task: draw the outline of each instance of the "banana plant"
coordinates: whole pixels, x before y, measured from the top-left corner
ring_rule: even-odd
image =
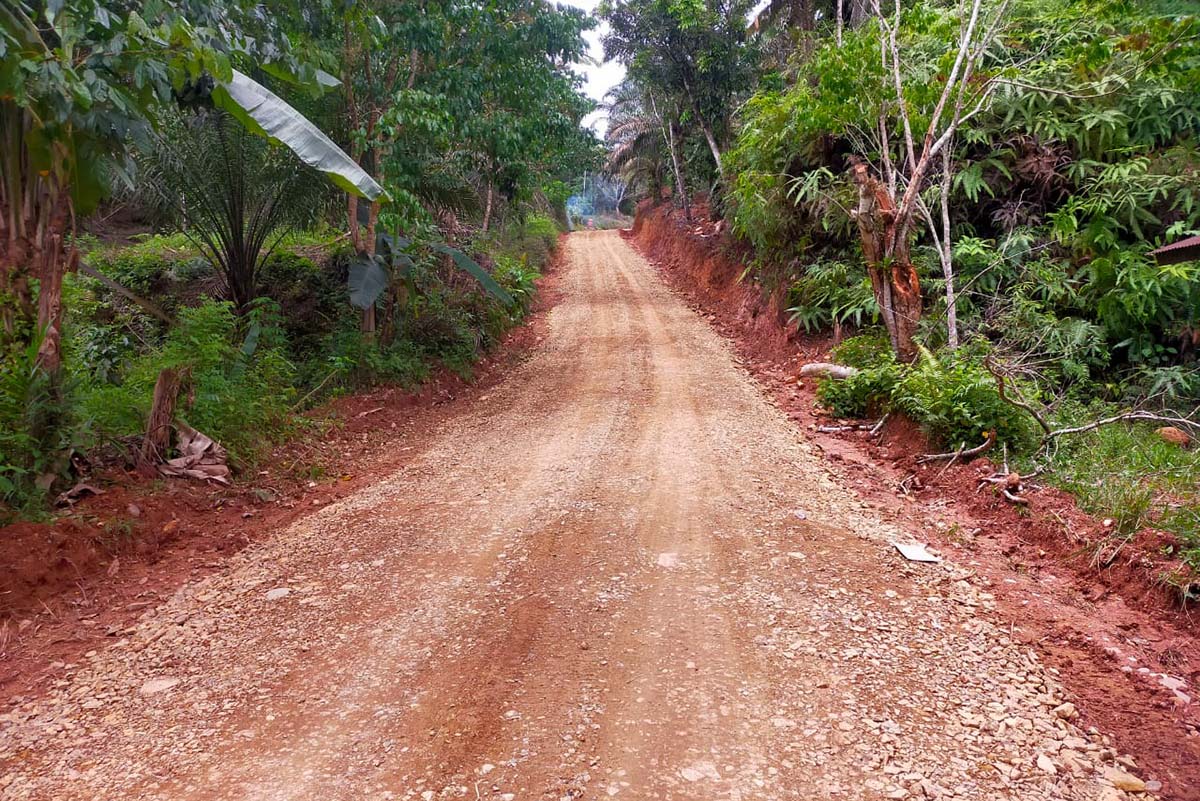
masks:
[[[388,200],[387,192],[377,182],[319,128],[288,103],[260,84],[234,68],[230,80],[216,83],[211,94],[214,105],[229,113],[249,130],[291,150],[301,161],[322,173],[337,186],[347,192],[369,200]]]
[[[381,232],[377,235],[375,254],[359,253],[350,263],[348,278],[350,301],[353,306],[365,310],[373,307],[394,280],[404,282],[406,292],[410,297],[416,290],[412,269],[415,263],[408,250],[414,246],[413,240],[400,235]],[[456,266],[476,279],[484,290],[507,306],[514,305],[514,299],[484,268],[464,252],[441,242],[425,243],[430,250],[450,256]]]

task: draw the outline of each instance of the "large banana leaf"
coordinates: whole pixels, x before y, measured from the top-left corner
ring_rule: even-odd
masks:
[[[457,266],[472,276],[482,285],[484,289],[507,305],[512,305],[514,301],[510,294],[502,288],[486,270],[462,251],[441,243],[434,243],[430,247],[434,250],[451,256]]]
[[[381,257],[362,254],[354,258],[350,263],[348,275],[348,284],[351,305],[361,309],[370,309],[387,288],[389,281],[389,273]]]
[[[346,191],[369,200],[387,199],[386,192],[358,164],[315,125],[298,111],[265,87],[235,69],[230,81],[218,84],[211,95],[215,104],[231,114],[250,130],[290,149],[303,161],[328,176],[332,182]]]

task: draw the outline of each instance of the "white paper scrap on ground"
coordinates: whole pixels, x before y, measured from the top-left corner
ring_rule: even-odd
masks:
[[[893,542],[892,545],[907,559],[911,561],[933,563],[939,563],[943,559],[928,552],[923,544],[915,543],[903,543]]]

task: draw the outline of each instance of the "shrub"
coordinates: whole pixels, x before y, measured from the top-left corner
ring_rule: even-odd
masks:
[[[277,307],[269,302],[258,302],[246,318],[237,318],[229,303],[208,300],[195,307],[182,309],[161,348],[152,349],[129,364],[117,383],[94,383],[79,390],[79,413],[101,436],[120,437],[140,434],[150,407],[155,381],[162,368],[186,369],[189,387],[176,411],[179,418],[225,445],[234,461],[251,461],[291,426],[289,407],[294,395],[294,368],[284,355],[285,336],[279,326]]]
[[[797,323],[808,333],[836,324],[860,326],[877,320],[878,308],[868,279],[863,268],[846,261],[830,260],[819,260],[809,266],[802,277],[793,284],[789,292],[789,321]]]
[[[0,521],[8,517],[6,509],[21,513],[35,508],[53,481],[66,467],[73,435],[61,386],[57,386],[53,377],[37,366],[37,352],[40,342],[37,338],[25,348],[8,352],[0,362]]]
[[[529,262],[539,269],[549,262],[550,257],[556,247],[560,230],[557,223],[550,217],[542,215],[529,215],[514,238],[511,246],[505,250],[510,255],[518,257],[524,256]]]
[[[147,236],[132,244],[119,247],[103,247],[86,254],[84,259],[95,269],[135,292],[145,295],[153,291],[161,291],[175,268],[180,267],[183,272],[194,272],[198,267],[187,263],[196,259],[196,250],[183,234]]]
[[[536,292],[536,280],[540,277],[540,273],[530,265],[527,256],[515,257],[502,254],[496,257],[492,276],[516,300],[517,308],[515,316],[518,319],[528,313]]]
[[[998,441],[1020,450],[1035,444],[1035,435],[1029,415],[1000,399],[993,376],[982,366],[982,354],[966,348],[937,355],[923,349],[917,363],[902,366],[896,362],[886,337],[874,333],[848,339],[832,352],[835,362],[858,368],[858,374],[844,380],[823,379],[818,388],[818,400],[837,416],[858,418],[877,415],[893,409],[902,412],[919,424],[934,441],[948,447],[973,446],[982,442],[988,431],[995,430]]]
[[[859,372],[845,380],[824,379],[818,384],[817,396],[821,404],[840,417],[861,418],[883,413],[888,409],[894,387],[900,376],[901,368],[896,362],[886,335],[876,332],[849,338],[833,349],[831,356],[835,362],[857,368]]]
[[[286,334],[290,356],[298,364],[321,356],[323,342],[335,329],[340,318],[348,313],[346,281],[343,261],[326,257],[332,263],[325,267],[306,256],[280,248],[265,261],[259,273],[259,281],[262,294],[278,303],[282,312],[282,326]]]
[[[357,389],[383,384],[392,384],[407,388],[414,388],[428,377],[429,369],[425,355],[419,347],[410,340],[402,338],[387,345],[365,339],[357,326],[348,319],[326,340],[327,363],[343,389]]]
[[[978,356],[967,351],[945,352],[940,358],[922,348],[918,361],[904,370],[892,393],[892,405],[920,424],[934,441],[954,449],[964,444],[969,447],[982,443],[989,431],[995,431],[998,442],[1018,450],[1033,446],[1035,437],[1030,416],[1001,399],[997,391],[995,380],[983,366]]]

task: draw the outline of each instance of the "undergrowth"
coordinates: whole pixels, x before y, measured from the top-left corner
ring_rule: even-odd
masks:
[[[1165,556],[1176,557],[1200,571],[1200,451],[1185,449],[1160,437],[1151,424],[1110,425],[1085,433],[1057,438],[1048,450],[1039,452],[1040,433],[1030,415],[999,398],[994,377],[983,367],[986,345],[973,344],[954,352],[922,350],[915,364],[897,364],[885,335],[874,331],[845,340],[831,354],[832,361],[859,369],[856,374],[844,380],[822,379],[817,388],[818,401],[837,416],[862,419],[899,411],[919,424],[936,447],[952,450],[982,444],[988,431],[996,431],[998,447],[1005,446],[1021,471],[1029,472],[1037,465],[1046,470],[1046,481],[1074,495],[1084,512],[1111,520],[1110,530],[1115,537],[1129,538],[1142,529],[1153,528],[1172,536],[1175,544],[1164,546]],[[1117,413],[1120,407],[1100,401],[1083,404],[1067,400],[1059,404],[1052,422],[1057,427],[1069,427]],[[1028,398],[1038,398],[1037,387],[1022,381],[1021,392]]]
[[[475,362],[529,312],[535,296],[535,283],[557,244],[559,229],[553,219],[534,215],[470,246],[515,302],[505,306],[431,257],[414,265],[404,304],[395,304],[378,337],[363,337],[358,311],[349,306],[346,285],[348,250],[326,231],[292,233],[262,267],[260,298],[240,317],[228,302],[215,299],[222,290],[216,273],[179,234],[143,236],[124,246],[102,245],[89,237],[78,242],[87,263],[156,305],[172,318],[170,326],[95,279],[72,274],[64,287],[70,313],[63,329],[68,368],[55,383],[36,364],[37,345],[0,359],[0,520],[41,514],[48,494],[68,477],[71,453],[100,449],[114,455],[127,454],[143,432],[159,371],[171,367],[186,374],[175,417],[224,444],[235,468],[250,469],[276,445],[304,428],[302,412],[335,395],[383,384],[415,388],[441,366],[469,379]]]
[[[1164,555],[1178,557],[1200,570],[1200,467],[1200,452],[1184,449],[1157,436],[1153,425],[1141,424],[1127,426],[1118,424],[1108,426],[1067,439],[1049,454],[1047,481],[1074,495],[1083,510],[1098,517],[1112,519],[1111,531],[1117,537],[1131,537],[1140,530],[1151,527],[1171,535],[1178,543],[1164,546]],[[1075,420],[1096,416],[1097,410],[1074,409],[1069,417]]]

